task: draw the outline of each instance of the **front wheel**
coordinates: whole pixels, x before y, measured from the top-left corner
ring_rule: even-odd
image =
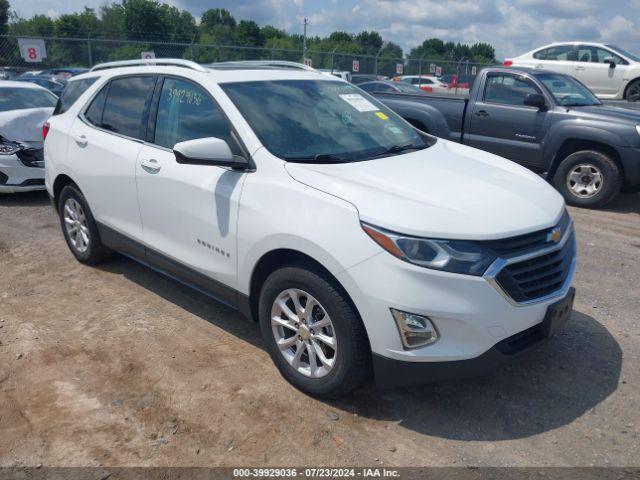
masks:
[[[622,177],[619,167],[611,157],[601,152],[595,151],[579,151],[568,156],[561,162],[553,178],[553,183],[556,188],[564,197],[568,204],[586,208],[599,208],[610,202],[620,191],[622,184]]]
[[[640,100],[640,79],[632,81],[627,88],[626,93],[626,100],[630,102],[636,102]]]
[[[331,278],[319,269],[310,264],[301,263],[283,267],[270,275],[264,283],[259,300],[259,318],[262,335],[269,354],[283,376],[292,384],[301,390],[318,397],[336,398],[344,395],[361,384],[368,377],[370,354],[363,324],[351,305]]]

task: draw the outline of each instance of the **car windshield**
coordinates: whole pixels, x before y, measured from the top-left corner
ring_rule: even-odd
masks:
[[[553,96],[558,104],[562,106],[584,106],[599,105],[600,101],[595,96],[588,88],[570,76],[558,74],[550,74],[539,74],[537,77]]]
[[[0,88],[0,111],[6,111],[22,109],[50,107],[52,108],[56,105],[57,99],[53,94],[48,91],[37,88]]]
[[[221,86],[242,114],[265,147],[273,154],[288,161],[327,163],[351,162],[398,154],[408,151],[426,148],[430,145],[411,126],[382,104],[351,84],[328,80],[283,80],[279,81],[260,81],[222,84]]]
[[[621,55],[626,57],[631,60],[636,62],[640,62],[640,57],[614,45],[606,45],[606,47]]]

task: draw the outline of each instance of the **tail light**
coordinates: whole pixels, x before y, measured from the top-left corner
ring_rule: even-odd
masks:
[[[48,122],[44,122],[42,129],[42,136],[43,140],[45,140],[48,134],[50,129],[50,125]]]
[[[511,60],[506,60],[503,62],[503,66],[508,67],[509,67],[513,65],[513,61]]]

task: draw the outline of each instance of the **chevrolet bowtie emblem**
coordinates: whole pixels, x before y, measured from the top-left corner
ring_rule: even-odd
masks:
[[[557,227],[548,233],[547,237],[547,241],[555,243],[559,242],[562,236],[562,230],[558,227]]]

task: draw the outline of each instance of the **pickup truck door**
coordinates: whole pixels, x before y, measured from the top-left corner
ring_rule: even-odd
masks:
[[[543,147],[552,113],[544,110],[523,105],[524,99],[528,94],[537,93],[542,94],[541,90],[528,78],[514,73],[498,72],[487,74],[484,87],[477,95],[475,100],[467,114],[463,143],[504,157],[534,169],[543,167]]]
[[[200,86],[186,79],[165,77],[160,82],[154,95],[147,141],[139,153],[135,171],[144,238],[149,263],[215,295],[223,301],[234,302],[233,293],[227,286],[235,287],[236,279],[237,228],[238,205],[246,173],[212,165],[198,165],[178,163],[172,149],[177,142],[213,136],[228,141],[233,152],[240,148],[234,141],[231,127],[224,114],[213,98]]]
[[[578,60],[573,75],[593,91],[597,96],[615,96],[621,88],[628,69],[629,68],[626,61],[612,52],[603,48],[589,45],[580,45],[578,49]],[[605,63],[605,58],[612,58],[615,66]]]

